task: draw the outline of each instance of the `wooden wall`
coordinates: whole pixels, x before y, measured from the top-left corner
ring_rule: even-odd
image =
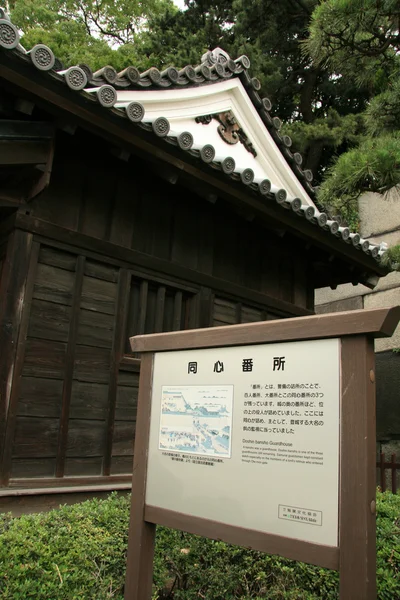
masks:
[[[107,481],[128,481],[131,470],[140,361],[130,353],[128,338],[135,334],[247,322],[301,314],[312,308],[307,278],[306,257],[285,242],[228,210],[224,203],[210,204],[181,186],[168,184],[153,173],[152,167],[136,160],[126,163],[113,158],[106,148],[89,137],[59,134],[51,186],[31,204],[29,215],[21,215],[18,227],[12,235],[14,242],[8,244],[6,262],[19,272],[16,281],[9,269],[3,269],[1,293],[23,294],[23,312],[9,306],[16,347],[12,368],[2,357],[3,371],[0,385],[10,390],[9,401],[2,411],[7,415],[1,466],[2,486],[18,487],[71,485]]]

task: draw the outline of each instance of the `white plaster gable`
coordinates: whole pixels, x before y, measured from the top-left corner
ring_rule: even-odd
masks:
[[[193,135],[195,145],[202,146],[209,143],[215,148],[217,156],[234,158],[237,170],[252,168],[256,178],[269,179],[274,187],[286,189],[289,199],[299,197],[304,205],[315,205],[289,166],[262,120],[239,79],[233,78],[229,80],[202,86],[183,89],[148,90],[118,90],[117,107],[123,107],[132,102],[141,102],[145,111],[144,122],[161,116],[167,118],[170,123],[172,132],[177,133],[188,131]],[[218,123],[214,119],[207,125],[195,122],[196,117],[229,111],[230,109],[253,145],[257,153],[255,158],[240,142],[231,146],[222,140],[218,132]]]

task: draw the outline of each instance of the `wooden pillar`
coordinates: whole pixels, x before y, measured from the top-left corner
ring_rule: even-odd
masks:
[[[373,340],[363,336],[350,336],[342,339],[342,358],[341,438],[339,546],[340,550],[340,600],[376,600],[376,520],[375,513],[376,491],[375,473],[376,453],[375,383]]]
[[[111,352],[110,375],[108,393],[108,410],[106,430],[106,437],[103,466],[103,475],[108,476],[111,474],[112,460],[112,449],[114,433],[114,429],[115,413],[117,401],[117,392],[119,368],[124,346],[125,338],[131,277],[127,269],[121,269],[119,274],[118,287],[118,293],[115,318],[113,344]]]
[[[147,454],[149,441],[152,379],[153,363],[153,353],[147,353],[142,356],[140,375],[137,419],[132,484],[132,492],[135,496],[135,501],[131,506],[130,522],[128,540],[128,553],[124,600],[146,600],[151,597],[153,573],[153,561],[156,525],[145,522],[144,517],[147,468]]]
[[[0,485],[7,485],[10,475],[12,445],[13,441],[20,380],[25,350],[25,342],[30,310],[30,303],[34,282],[39,251],[39,244],[33,241],[33,235],[19,230],[15,230],[10,236],[0,285]]]
[[[67,347],[65,363],[64,379],[62,397],[62,404],[59,431],[55,473],[56,477],[63,477],[64,475],[68,437],[69,416],[71,399],[72,383],[76,342],[78,333],[79,317],[82,288],[85,264],[85,257],[78,255],[75,270],[75,280],[72,301]]]

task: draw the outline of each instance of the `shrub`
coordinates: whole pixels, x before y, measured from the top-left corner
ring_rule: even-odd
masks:
[[[113,494],[106,500],[93,500],[38,515],[27,515],[14,519],[6,515],[0,515],[0,598],[4,600],[19,600],[31,598],[38,600],[122,600],[129,514],[129,498]],[[287,600],[338,600],[338,573],[245,549],[160,527],[157,531],[157,540],[154,564],[154,600]],[[400,496],[378,493],[377,512],[377,575],[379,600],[393,600],[400,597]]]

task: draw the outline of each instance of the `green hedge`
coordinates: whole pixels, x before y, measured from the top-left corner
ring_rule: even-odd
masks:
[[[88,600],[122,600],[130,499],[113,494],[106,501],[93,500],[41,514],[24,516],[14,519],[7,515],[0,515],[0,599],[15,600],[33,598],[37,600]],[[154,573],[154,600],[234,600],[336,600],[338,596],[338,578],[337,573],[320,568],[251,551],[164,528],[158,528]],[[400,496],[378,493],[377,515],[378,600],[394,600],[400,598]]]

